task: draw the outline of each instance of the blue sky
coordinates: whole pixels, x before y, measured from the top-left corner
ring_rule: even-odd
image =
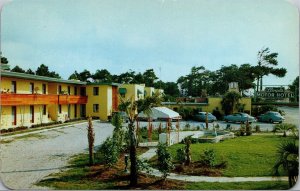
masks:
[[[41,63],[48,65],[50,69],[56,71],[65,79],[75,70],[80,71],[87,69],[93,72],[97,69],[107,69],[113,74],[118,74],[131,70],[142,72],[152,67],[160,78],[164,81],[176,81],[180,76],[188,74],[192,66],[203,66],[209,70],[217,70],[223,65],[250,63],[255,66],[257,62],[257,52],[263,47],[269,47],[271,51],[278,52],[279,67],[286,67],[288,71],[286,78],[278,78],[270,76],[264,78],[264,84],[290,84],[299,73],[299,19],[296,7],[283,0],[160,0],[13,0],[2,9],[2,51],[4,56],[8,58],[12,67],[18,65],[25,69],[31,68],[35,70]]]

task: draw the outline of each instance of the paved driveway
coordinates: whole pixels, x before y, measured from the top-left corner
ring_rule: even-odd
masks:
[[[31,134],[21,137],[14,137],[11,143],[5,139],[1,140],[9,142],[7,143],[1,144],[1,178],[3,183],[8,187],[14,189],[42,189],[33,185],[46,176],[52,173],[58,172],[65,168],[67,165],[69,157],[77,153],[87,152],[88,143],[87,138],[87,123],[82,123],[57,129],[53,129],[45,132]],[[108,136],[112,135],[113,126],[107,123],[101,123],[98,121],[94,121],[95,137],[95,146],[101,144]]]

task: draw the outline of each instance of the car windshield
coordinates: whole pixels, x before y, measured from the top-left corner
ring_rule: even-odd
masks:
[[[280,113],[278,112],[272,112],[272,114],[276,116],[280,116]]]

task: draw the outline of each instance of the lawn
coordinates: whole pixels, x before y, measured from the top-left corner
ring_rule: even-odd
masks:
[[[199,161],[201,155],[205,149],[214,149],[216,153],[216,162],[218,163],[224,160],[228,162],[226,168],[222,170],[222,176],[232,177],[263,176],[272,176],[272,168],[275,162],[276,158],[276,154],[277,146],[281,141],[286,140],[293,139],[289,137],[284,138],[280,136],[276,135],[255,135],[251,136],[244,136],[233,139],[226,140],[223,142],[213,144],[211,143],[197,143],[191,145],[191,151],[192,161]],[[177,144],[168,148],[174,158],[176,154],[176,150],[185,146],[184,144]],[[283,176],[285,174],[282,172]]]
[[[175,180],[167,180],[164,182],[158,177],[148,176],[143,174],[139,175],[138,184],[136,187],[129,187],[129,178],[128,174],[124,173],[124,163],[121,159],[114,167],[109,169],[98,163],[92,166],[88,165],[88,154],[81,154],[73,157],[69,164],[69,169],[52,175],[36,184],[39,186],[44,186],[52,189],[65,190],[117,190],[122,189],[131,190],[135,189],[146,190],[218,190],[231,190],[235,189],[239,190],[243,189],[250,190],[274,190],[289,189],[288,181],[281,182],[277,181],[251,182],[229,183],[220,183],[216,182],[212,183],[204,182],[198,182],[194,183]]]

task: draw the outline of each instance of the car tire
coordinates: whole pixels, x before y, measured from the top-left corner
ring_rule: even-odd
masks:
[[[268,121],[273,124],[273,120],[271,119]]]

